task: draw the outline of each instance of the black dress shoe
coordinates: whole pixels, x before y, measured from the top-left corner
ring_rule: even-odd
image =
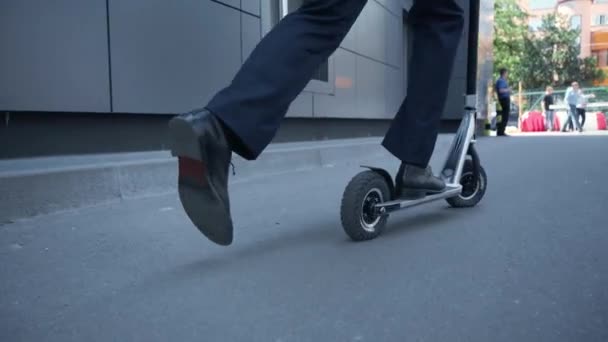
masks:
[[[398,191],[398,197],[405,199],[417,199],[422,198],[429,194],[434,194],[443,192],[446,188],[445,182],[441,179],[433,175],[430,165],[424,168],[418,166],[405,164],[402,163],[396,177],[396,183]]]
[[[178,191],[183,208],[195,226],[210,240],[217,244],[226,246],[231,244],[233,240],[233,228],[228,190],[228,174],[232,153],[226,133],[220,121],[209,110],[202,109],[180,115],[170,120],[169,125],[170,140],[172,155],[178,157],[179,174],[178,179]]]

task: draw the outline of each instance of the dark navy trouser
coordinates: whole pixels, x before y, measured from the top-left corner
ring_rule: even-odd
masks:
[[[368,0],[308,0],[296,11],[284,17],[260,42],[247,59],[230,84],[215,95],[206,107],[219,118],[240,140],[239,146],[233,147],[236,153],[247,159],[256,159],[274,137],[291,103],[305,87],[318,67],[338,48],[366,4]],[[461,39],[464,23],[463,11],[455,0],[415,0],[408,16],[413,38],[413,50],[408,71],[407,96],[400,107],[382,143],[387,150],[404,162],[425,166],[431,157],[439,130],[440,118],[444,108],[457,48]]]

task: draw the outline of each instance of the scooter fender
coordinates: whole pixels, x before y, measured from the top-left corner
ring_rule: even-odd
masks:
[[[370,166],[365,165],[361,165],[362,168],[366,168],[381,175],[385,180],[389,188],[391,195],[391,200],[393,200],[396,198],[396,194],[395,185],[393,180],[389,172],[381,168]]]

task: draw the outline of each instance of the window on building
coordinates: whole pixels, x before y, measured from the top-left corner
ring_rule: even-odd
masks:
[[[581,26],[581,15],[575,15],[570,18],[570,25],[572,29],[575,29],[580,30]],[[577,47],[579,54],[581,50],[581,39],[580,35],[579,35],[576,40]]]
[[[282,0],[278,1],[280,18],[281,19],[290,13],[293,12],[303,5],[307,0]],[[322,63],[315,73],[313,75],[312,79],[324,82],[329,82],[329,63],[326,59],[326,61]]]
[[[604,50],[599,51],[598,56],[598,67],[603,67],[601,68],[608,66],[608,50],[604,49]]]
[[[581,38],[579,35],[576,39],[575,43],[576,43],[577,52],[580,54],[581,52]]]
[[[529,9],[534,10],[541,9],[545,9],[552,8],[556,6],[557,2],[556,0],[530,0],[529,3]]]
[[[607,19],[608,19],[606,14],[601,14],[599,15],[595,15],[593,21],[593,25],[599,26],[600,25],[606,25],[607,23]]]
[[[570,18],[570,22],[572,30],[573,29],[580,29],[581,25],[581,15],[575,15]]]

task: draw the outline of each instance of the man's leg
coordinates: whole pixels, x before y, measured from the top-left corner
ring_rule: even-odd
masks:
[[[438,133],[440,121],[444,108],[457,49],[461,38],[464,25],[463,9],[453,0],[416,0],[413,5],[408,16],[413,34],[413,53],[408,66],[408,75],[407,95],[400,107],[382,143],[387,150],[402,161],[396,176],[397,195],[404,198],[419,198],[431,193],[443,191],[445,187],[444,181],[434,176],[428,164],[434,149]]]
[[[579,111],[579,117],[581,117],[581,126],[580,124],[581,129],[583,129],[585,124],[586,118],[586,110],[584,108],[580,108]]]
[[[562,132],[565,132],[572,128],[572,117],[569,110],[567,112],[567,119],[562,129]]]
[[[464,23],[463,9],[453,0],[416,0],[408,17],[413,35],[413,52],[408,68],[408,78],[407,95],[393,121],[382,143],[385,148],[404,163],[416,165],[423,168],[427,166],[434,149],[438,133],[440,120],[446,101],[448,89],[458,45],[461,40]]]
[[[566,130],[574,130],[578,128],[578,118],[576,113],[576,107],[573,105],[569,105],[567,126],[566,124],[565,129]]]
[[[501,99],[501,105],[502,109],[501,116],[501,120],[500,125],[496,125],[498,126],[497,131],[497,135],[500,136],[504,136],[506,131],[506,128],[508,124],[511,108],[509,99]]]
[[[578,111],[575,105],[572,105],[571,107],[572,119],[573,125],[573,129],[575,129],[580,132],[582,130],[578,116]]]
[[[562,132],[565,132],[572,128],[573,123],[573,119],[572,106],[570,105],[568,105],[567,114],[567,119],[562,129]]]
[[[505,110],[505,102],[502,100],[500,100],[499,99],[501,108],[498,114],[499,116],[496,120],[496,129],[497,135],[502,135],[500,134],[505,132],[504,131],[502,124],[503,124],[505,115],[504,116]]]
[[[292,101],[299,95],[320,65],[338,48],[366,4],[367,0],[310,0],[304,2],[301,8],[285,17],[256,47],[235,77],[231,84],[214,96],[207,106],[238,138],[239,142],[235,147],[235,152],[248,159],[256,159],[273,138]]]
[[[302,7],[279,22],[277,26],[261,40],[229,85],[214,96],[206,107],[174,118],[169,123],[172,154],[179,158],[179,172],[178,187],[180,199],[188,216],[201,232],[213,242],[227,246],[233,242],[233,230],[228,189],[228,174],[232,151],[247,159],[256,159],[274,136],[291,103],[307,84],[315,70],[338,48],[368,0],[307,0]]]

